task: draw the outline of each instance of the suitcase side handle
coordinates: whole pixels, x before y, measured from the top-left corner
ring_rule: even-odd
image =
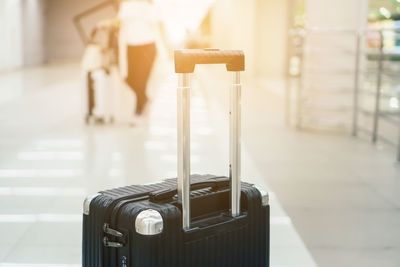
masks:
[[[214,190],[219,190],[217,189],[227,187],[231,184],[229,178],[225,177],[216,177],[205,181],[194,183],[191,184],[190,189],[191,191],[198,190],[210,187]],[[167,189],[163,189],[155,191],[149,193],[149,197],[150,201],[156,202],[165,200],[173,198],[176,194],[177,194],[178,190],[177,188],[169,188]]]
[[[213,49],[207,48],[205,49],[182,49],[174,51],[175,69],[175,73],[193,73],[195,68],[195,64],[225,64],[228,71],[245,71],[245,59],[243,51],[239,50],[227,50]]]

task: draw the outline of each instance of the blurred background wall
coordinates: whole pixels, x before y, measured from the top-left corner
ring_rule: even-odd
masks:
[[[23,63],[23,56],[22,49],[23,51],[22,35],[21,6],[22,0],[2,0],[0,3],[0,36],[2,36],[2,40],[0,43],[0,71],[21,66]]]
[[[21,0],[21,5],[22,35],[23,59],[23,66],[32,66],[40,64],[45,61],[45,28],[46,0]]]
[[[44,37],[45,25],[45,6],[46,0],[2,0],[0,3],[0,36],[2,36],[2,40],[0,43],[0,71],[4,70],[8,70],[25,66],[39,65],[45,61]]]
[[[216,0],[212,6],[211,17],[211,45],[217,47],[240,49],[245,50],[246,54],[248,73],[258,76],[284,78],[288,63],[287,56],[288,30],[293,27],[293,12],[297,2],[303,2],[307,11],[307,27],[330,27],[354,29],[365,26],[368,4],[368,0],[356,0],[352,1],[342,0],[335,1],[321,0],[288,0],[284,1],[270,0]],[[76,61],[81,58],[84,46],[73,24],[73,17],[83,11],[100,3],[105,0],[2,0],[0,4],[0,33],[5,39],[0,45],[0,71],[23,66],[28,66],[46,62],[69,61]],[[115,15],[115,9],[110,6],[95,13],[84,20],[85,30],[88,34],[95,23],[103,18],[109,18]],[[173,3],[175,1],[164,1]]]
[[[265,76],[272,78],[283,78],[286,71],[286,64],[288,32],[292,18],[291,13],[294,1],[292,0],[283,1],[267,0],[257,0],[256,10],[255,14],[256,22],[255,29],[256,33],[255,44],[255,49],[257,56],[255,61],[256,69],[256,75]]]
[[[73,17],[83,11],[104,1],[102,0],[0,0],[0,36],[2,36],[2,42],[0,42],[0,71],[5,71],[28,66],[39,65],[46,62],[77,61],[82,57],[84,46],[73,23]],[[92,27],[102,18],[109,18],[115,15],[114,7],[110,6],[85,19],[85,31],[89,34]]]
[[[244,49],[246,56],[246,61],[247,73],[253,75],[261,75],[284,78],[285,70],[286,51],[288,24],[288,15],[290,11],[290,1],[262,0],[250,0],[246,1],[236,0],[219,0],[215,2],[213,10],[213,33],[212,37],[213,45],[217,47],[223,47],[235,49]]]
[[[61,61],[76,61],[81,58],[84,48],[84,44],[80,39],[77,31],[73,23],[74,16],[84,11],[105,1],[106,0],[47,0],[46,25],[46,34],[45,38],[46,50],[46,59],[48,62]],[[99,21],[104,18],[110,18],[116,14],[115,10],[111,5],[105,8],[100,10],[87,18],[83,21],[84,29],[87,34],[90,34],[91,28]]]
[[[246,1],[236,0],[220,0],[215,2],[213,11],[212,38],[212,44],[216,47],[225,47],[229,49],[243,49],[246,55],[246,71],[253,74],[255,70],[254,65],[255,47],[254,42],[256,38],[256,33],[255,28],[256,22],[255,11],[256,13],[257,0],[250,0]]]
[[[46,62],[75,61],[80,59],[84,50],[84,46],[73,24],[73,18],[81,12],[105,1],[103,0],[2,0],[0,4],[0,32],[6,41],[0,44],[0,52],[1,56],[0,71],[26,66],[36,65]],[[282,77],[285,72],[285,64],[288,23],[289,1],[259,0],[217,0],[212,6],[212,25],[211,46],[245,50],[246,54],[248,74],[276,76]],[[82,22],[88,35],[90,30],[100,19],[113,17],[116,13],[113,7],[109,6],[84,19]]]

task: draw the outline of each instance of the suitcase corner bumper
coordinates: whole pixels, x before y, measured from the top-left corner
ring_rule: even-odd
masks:
[[[269,204],[269,196],[268,191],[264,190],[265,189],[257,185],[253,185],[253,187],[257,189],[261,195],[262,205],[263,206],[268,206]]]
[[[85,215],[89,215],[90,211],[90,205],[91,201],[97,197],[98,196],[102,194],[99,193],[97,193],[86,197],[83,203],[83,214]]]

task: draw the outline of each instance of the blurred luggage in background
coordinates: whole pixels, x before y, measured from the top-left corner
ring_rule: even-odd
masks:
[[[114,103],[116,98],[116,94],[118,90],[118,34],[118,24],[112,21],[104,21],[93,29],[88,45],[86,46],[82,61],[82,68],[85,74],[86,80],[87,104],[86,123],[92,121],[102,123],[109,122],[113,122],[115,118],[115,107]]]
[[[86,123],[110,123],[116,121],[136,125],[141,123],[143,115],[147,114],[147,107],[149,102],[149,85],[153,72],[157,72],[155,65],[162,65],[162,61],[156,58],[171,58],[172,47],[202,48],[210,47],[211,23],[211,15],[210,8],[212,1],[205,1],[189,20],[183,15],[176,16],[172,9],[167,5],[160,3],[156,4],[151,1],[136,1],[132,0],[120,1],[111,0],[99,3],[75,16],[74,21],[77,31],[86,46],[82,61],[82,67],[84,71],[85,89]],[[97,17],[89,20],[87,19],[102,10],[113,8],[108,14],[107,19]],[[167,23],[165,19],[175,17]],[[91,35],[85,34],[91,29]],[[201,21],[200,25],[194,21]],[[100,22],[93,26],[95,21]],[[187,22],[182,24],[182,20]],[[164,68],[169,68],[165,64]]]
[[[75,16],[74,21],[77,30],[81,38],[85,45],[85,49],[82,58],[81,65],[83,73],[84,89],[85,122],[88,124],[93,123],[111,123],[116,122],[127,123],[130,119],[132,110],[134,105],[132,92],[125,86],[124,81],[121,75],[119,60],[120,56],[119,49],[119,22],[116,18],[110,19],[101,19],[93,28],[93,26],[89,37],[85,32],[84,28],[81,22],[86,18],[103,9],[113,6],[115,10],[115,16],[117,13],[117,3],[114,1],[106,1],[95,6]]]

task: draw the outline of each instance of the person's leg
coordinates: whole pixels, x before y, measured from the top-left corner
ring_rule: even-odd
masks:
[[[134,93],[136,94],[135,85],[134,83],[135,79],[135,60],[137,58],[136,53],[137,55],[137,47],[135,46],[128,45],[127,48],[127,54],[126,52],[127,58],[127,76],[125,80],[126,82]]]
[[[94,102],[94,96],[95,92],[94,91],[94,83],[92,75],[92,71],[88,71],[87,74],[87,88],[88,98],[87,96],[88,104],[88,109],[86,119],[88,123],[89,119],[89,118],[93,116],[93,111],[95,103]]]
[[[133,86],[137,96],[137,100],[136,113],[141,114],[147,102],[147,98],[146,91],[147,84],[155,58],[156,52],[155,44],[150,44],[148,45],[144,45],[139,48],[140,53],[136,54],[137,57],[135,61],[136,63],[136,67],[134,71],[133,79],[134,84]]]
[[[137,46],[128,46],[127,50],[128,62],[128,75],[126,81],[131,88],[135,93],[137,98],[136,113],[141,114],[146,104],[147,100],[146,92],[147,82],[149,78],[154,61],[156,53],[156,48],[154,42],[153,44]]]

